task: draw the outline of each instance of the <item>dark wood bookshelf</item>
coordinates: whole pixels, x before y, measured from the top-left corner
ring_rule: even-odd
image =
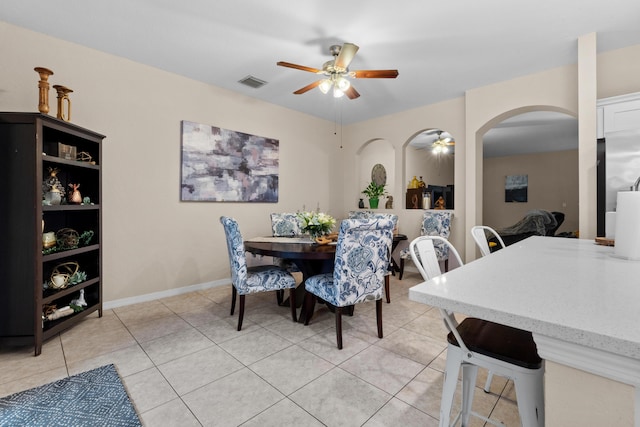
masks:
[[[0,232],[5,250],[0,258],[0,346],[4,343],[14,344],[33,343],[35,356],[41,354],[43,341],[80,322],[90,314],[96,312],[102,317],[102,245],[101,168],[103,135],[42,113],[0,112],[0,178],[4,191],[4,201],[0,210]],[[89,244],[72,249],[43,254],[43,232],[55,232],[64,228],[70,228],[78,232],[93,231],[93,237]],[[61,204],[47,205],[44,201],[45,188],[43,184],[54,167],[61,185],[66,192],[70,183],[79,184],[82,198],[89,197],[89,204],[71,204],[63,200]],[[71,261],[77,262],[79,271],[87,272],[87,280],[61,289],[45,289],[44,284],[50,281],[52,272],[58,264]],[[77,297],[83,288],[87,305],[84,310],[55,320],[45,320],[44,313],[45,306],[54,305],[58,308],[66,306]],[[89,161],[59,157],[61,144],[74,147],[77,155],[82,152],[91,156]]]

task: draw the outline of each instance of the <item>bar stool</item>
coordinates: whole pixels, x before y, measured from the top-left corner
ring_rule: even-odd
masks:
[[[537,353],[536,345],[530,332],[483,320],[469,317],[458,323],[453,313],[444,309],[439,309],[449,333],[447,337],[448,344],[446,365],[440,413],[440,427],[455,425],[461,420],[461,426],[467,426],[471,415],[475,416],[495,425],[502,425],[473,411],[472,407],[478,367],[485,368],[491,372],[512,379],[515,385],[519,413],[523,427],[544,427],[544,400],[543,379],[544,371],[543,362]],[[424,279],[428,280],[441,275],[434,242],[447,245],[450,253],[454,256],[459,265],[463,265],[460,257],[454,246],[445,239],[437,236],[422,236],[412,241],[409,247],[412,259]],[[462,369],[462,403],[460,412],[451,423],[451,410],[457,386],[459,370]]]

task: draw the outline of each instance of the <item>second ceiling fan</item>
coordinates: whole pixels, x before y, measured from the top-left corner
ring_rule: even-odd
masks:
[[[359,48],[357,45],[350,43],[344,43],[342,46],[338,45],[332,45],[329,50],[335,59],[323,63],[322,69],[318,69],[282,61],[276,63],[277,65],[323,75],[324,77],[292,93],[296,94],[302,94],[316,87],[325,93],[332,89],[334,97],[340,97],[346,94],[349,99],[354,99],[360,96],[347,78],[395,78],[399,75],[397,70],[363,70],[349,71],[349,66]]]

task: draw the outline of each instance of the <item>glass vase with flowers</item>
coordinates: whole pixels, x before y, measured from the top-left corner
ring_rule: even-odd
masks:
[[[313,242],[316,238],[330,233],[336,223],[335,219],[326,213],[309,211],[310,212],[299,212],[297,215],[301,223],[301,228],[304,233],[308,233]]]

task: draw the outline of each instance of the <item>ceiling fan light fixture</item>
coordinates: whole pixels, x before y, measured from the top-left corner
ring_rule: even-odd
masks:
[[[344,92],[348,90],[351,85],[351,84],[348,80],[341,76],[337,78],[336,84],[339,90],[343,91]]]
[[[331,88],[332,87],[332,83],[330,79],[323,79],[319,85],[318,87],[320,91],[324,94],[327,94]]]
[[[300,70],[324,76],[323,80],[317,80],[293,92],[297,96],[318,87],[323,94],[327,94],[333,87],[333,96],[337,98],[341,97],[345,95],[352,100],[361,96],[346,77],[366,79],[377,78],[395,78],[399,75],[397,70],[363,70],[349,71],[349,67],[359,47],[352,43],[343,43],[343,45],[332,45],[330,49],[333,59],[324,63],[321,69],[296,64],[283,61],[278,61],[275,65]]]

